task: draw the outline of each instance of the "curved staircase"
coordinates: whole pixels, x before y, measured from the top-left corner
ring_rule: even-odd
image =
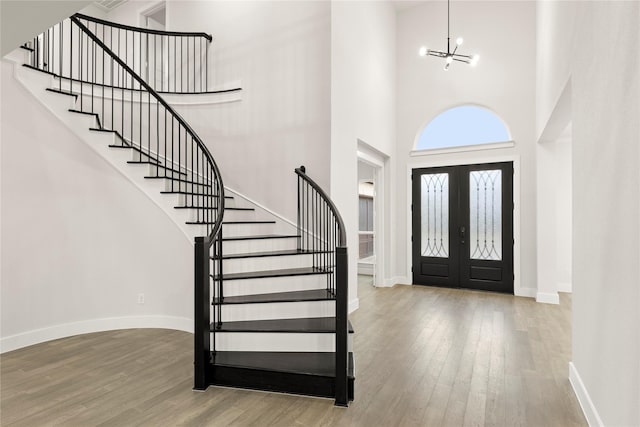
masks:
[[[298,213],[295,223],[274,215],[224,187],[220,171],[205,144],[160,93],[208,93],[209,36],[202,33],[175,33],[134,28],[77,14],[34,38],[11,55],[14,61],[25,66],[16,66],[16,77],[46,107],[155,202],[194,243],[194,390],[206,390],[209,384],[334,398],[336,405],[346,406],[354,395],[354,363],[351,341],[354,332],[347,318],[348,285],[346,235],[340,214],[327,194],[307,175],[304,167],[295,170],[298,187]],[[167,64],[176,63],[157,75],[144,70],[142,58],[143,46],[160,46],[159,50],[144,52],[148,59],[167,57]],[[187,54],[193,45],[193,58],[176,65],[185,45]]]

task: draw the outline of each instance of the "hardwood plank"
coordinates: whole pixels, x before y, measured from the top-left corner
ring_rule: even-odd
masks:
[[[530,425],[585,426],[586,422],[568,383],[568,363],[571,358],[571,295],[561,294],[559,306],[539,304],[529,299],[482,292],[423,287],[399,286],[392,288],[373,288],[365,277],[359,283],[360,308],[350,318],[357,333],[354,337],[356,367],[355,400],[348,409],[334,407],[332,400],[210,386],[206,392],[192,392],[192,335],[184,332],[158,329],[111,331],[65,338],[0,355],[0,424],[10,426],[67,425],[135,425],[324,426],[328,425],[345,426],[437,426],[447,424],[489,426]]]

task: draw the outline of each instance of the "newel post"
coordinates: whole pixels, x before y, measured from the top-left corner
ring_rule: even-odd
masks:
[[[336,278],[336,350],[335,354],[336,358],[335,366],[336,370],[335,377],[335,406],[348,406],[348,298],[348,264],[347,247],[336,247],[336,268],[335,272]]]
[[[209,273],[210,267],[208,238],[203,237],[195,237],[195,252],[194,305],[194,390],[206,390],[208,386],[208,376],[210,352],[210,310],[211,302],[210,298]]]

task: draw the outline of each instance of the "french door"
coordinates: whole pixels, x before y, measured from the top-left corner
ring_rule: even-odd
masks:
[[[414,284],[466,288],[513,293],[513,163],[510,162],[414,169],[412,175],[412,266]]]

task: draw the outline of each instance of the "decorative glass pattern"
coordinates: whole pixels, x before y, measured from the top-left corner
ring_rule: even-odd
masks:
[[[502,260],[502,170],[497,170],[470,171],[470,186],[469,190],[470,204],[470,223],[469,238],[471,259],[482,260]]]
[[[446,173],[421,175],[421,255],[427,257],[436,257],[447,258],[449,255],[449,175]]]

